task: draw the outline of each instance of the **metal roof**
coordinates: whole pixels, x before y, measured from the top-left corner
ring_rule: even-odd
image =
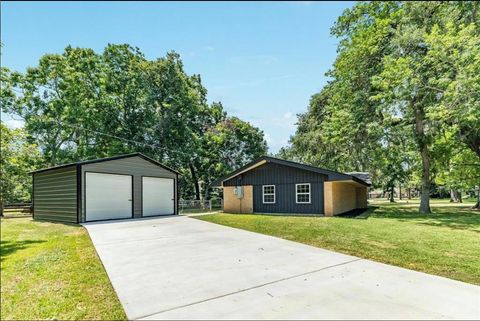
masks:
[[[65,168],[71,166],[81,165],[101,162],[114,160],[128,158],[137,156],[156,165],[166,169],[179,175],[182,175],[178,171],[166,166],[151,158],[139,152],[134,153],[126,154],[110,157],[90,160],[81,161],[64,164],[51,167],[37,170],[30,172],[30,174],[38,173],[56,169]]]
[[[263,156],[236,170],[231,173],[220,178],[213,182],[211,186],[221,186],[221,183],[242,173],[253,169],[257,167],[256,165],[262,165],[265,163],[273,163],[292,167],[317,173],[327,175],[329,181],[342,180],[352,180],[363,185],[370,186],[371,184],[355,175],[343,173],[321,168],[303,164],[291,161],[280,159],[268,156]]]

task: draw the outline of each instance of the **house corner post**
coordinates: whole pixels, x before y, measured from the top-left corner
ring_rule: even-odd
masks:
[[[324,182],[324,215],[328,217],[334,216],[333,215],[334,211],[333,206],[333,183],[331,182]]]

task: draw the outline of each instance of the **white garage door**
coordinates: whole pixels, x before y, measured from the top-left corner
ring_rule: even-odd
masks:
[[[85,202],[86,214],[86,220],[90,221],[111,219],[132,218],[132,176],[128,175],[121,175],[86,172],[85,192],[86,198]]]
[[[143,216],[168,215],[174,214],[174,179],[165,178],[143,177],[142,180],[142,189],[143,211]]]

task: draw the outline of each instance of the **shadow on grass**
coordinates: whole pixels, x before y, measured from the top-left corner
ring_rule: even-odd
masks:
[[[375,206],[370,206],[372,207],[361,209],[355,209],[341,214],[335,215],[335,217],[340,218],[348,218],[363,219],[367,219],[373,212],[377,207]]]
[[[28,213],[18,213],[20,214],[14,213],[15,214],[8,213],[4,213],[4,215],[0,218],[5,219],[22,218],[28,218],[28,217],[32,218],[32,215]]]
[[[480,213],[462,208],[463,209],[448,207],[432,207],[433,214],[423,214],[418,212],[418,209],[414,208],[404,208],[400,207],[387,209],[380,207],[373,209],[372,217],[394,219],[404,222],[408,222],[417,221],[417,224],[431,226],[450,227],[448,228],[459,230],[468,230],[480,233]]]
[[[31,245],[45,242],[46,241],[38,240],[27,240],[23,241],[19,241],[15,242],[11,241],[3,241],[1,242],[0,251],[0,260],[2,261],[8,256],[14,253],[19,250],[25,249],[31,246]]]

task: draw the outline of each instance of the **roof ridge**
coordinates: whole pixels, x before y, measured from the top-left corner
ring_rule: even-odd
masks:
[[[151,162],[159,166],[176,173],[180,174],[179,172],[165,165],[164,165],[152,158],[147,156],[140,152],[135,152],[131,153],[123,154],[113,156],[86,160],[57,165],[29,172],[29,174],[32,174],[45,171],[63,168],[79,165],[84,165],[92,163],[101,162],[120,159],[138,156],[142,158],[147,161]]]
[[[275,160],[278,160],[283,161],[295,164],[299,164],[305,166],[311,167],[316,169],[320,169],[325,171],[329,171],[336,174],[346,175],[350,175],[347,173],[345,173],[329,169],[321,167],[311,165],[299,162],[288,160],[283,159],[270,156],[264,156]]]
[[[251,162],[220,178],[211,183],[212,186],[215,186],[226,180],[236,176],[245,171],[249,168],[262,161],[270,162],[275,163],[286,166],[293,166],[305,170],[310,170],[322,174],[329,176],[330,175],[336,175],[345,178],[349,178],[356,182],[365,184],[370,185],[369,183],[353,175],[331,170],[318,167],[297,162],[274,157],[266,155],[264,155]]]

